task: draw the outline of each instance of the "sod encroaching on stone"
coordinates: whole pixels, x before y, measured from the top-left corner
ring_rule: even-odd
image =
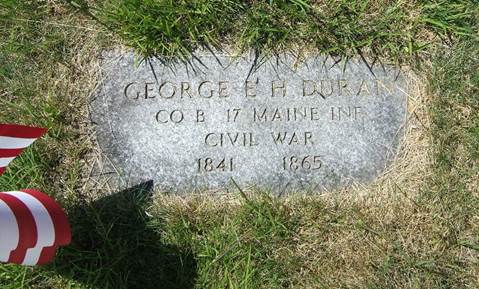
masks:
[[[157,189],[163,191],[190,194],[196,191],[214,190],[223,192],[229,187],[234,189],[232,179],[242,187],[254,187],[272,191],[277,195],[300,192],[313,193],[350,186],[354,183],[367,183],[378,177],[394,160],[406,126],[409,79],[396,67],[388,65],[369,67],[360,58],[338,62],[327,56],[311,56],[299,64],[294,56],[286,54],[270,58],[254,69],[254,55],[238,56],[206,52],[196,52],[196,58],[190,60],[192,67],[181,64],[170,67],[155,59],[139,66],[135,65],[135,53],[109,52],[103,54],[101,83],[95,92],[91,105],[91,117],[101,150],[115,165],[108,171],[117,172],[128,182],[135,183],[152,179]]]
[[[252,49],[262,53],[271,53],[292,48],[313,50],[328,54],[348,56],[369,53],[375,56],[386,56],[391,59],[402,59],[429,50],[439,42],[448,42],[453,38],[475,34],[472,27],[477,7],[473,1],[347,1],[327,0],[323,1],[293,0],[262,1],[184,0],[177,1],[163,0],[106,0],[89,3],[85,1],[69,1],[73,6],[96,20],[121,38],[129,46],[134,48],[145,57],[178,57],[184,60],[199,47],[220,48],[231,47],[235,50],[244,51]]]

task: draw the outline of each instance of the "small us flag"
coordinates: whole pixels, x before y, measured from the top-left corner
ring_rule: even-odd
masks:
[[[49,196],[37,190],[21,190],[10,192],[0,192],[0,262],[5,262],[26,265],[41,265],[52,261],[58,247],[68,245],[71,240],[71,229],[66,215],[62,208]],[[0,175],[4,172],[7,165],[26,148],[37,139],[46,133],[46,129],[30,127],[20,125],[0,124]]]
[[[1,230],[0,239],[0,262],[5,262],[26,265],[40,265],[45,264],[53,260],[58,247],[68,245],[71,240],[71,229],[66,215],[61,207],[50,197],[36,190],[21,190],[23,191],[4,192],[0,192],[0,226]]]
[[[46,129],[42,128],[31,127],[19,125],[5,124],[0,124],[0,175],[2,175],[5,169],[10,162],[16,157],[26,148],[30,145],[37,139],[46,133]]]

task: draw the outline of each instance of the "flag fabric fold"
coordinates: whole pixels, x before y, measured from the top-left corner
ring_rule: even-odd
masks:
[[[69,244],[71,240],[71,230],[65,213],[61,207],[51,198],[47,195],[36,190],[21,190],[23,191],[4,192],[0,192],[0,222],[5,228],[2,233],[0,249],[0,261],[25,265],[41,265],[49,262],[53,260],[56,249],[60,246],[64,246]]]
[[[26,265],[41,265],[52,261],[59,246],[67,246],[71,241],[71,229],[65,212],[51,197],[37,190],[28,189],[19,191],[7,192],[0,192],[0,262],[5,262]],[[47,129],[9,124],[0,124],[0,175],[4,172],[6,167],[26,148],[39,138],[46,133]]]
[[[9,163],[16,157],[26,148],[30,145],[36,140],[46,133],[47,130],[43,128],[30,127],[21,125],[5,124],[0,124],[0,176],[4,172]]]

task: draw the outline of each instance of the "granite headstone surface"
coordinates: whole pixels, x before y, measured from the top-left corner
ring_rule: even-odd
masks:
[[[348,186],[354,182],[365,183],[377,177],[393,160],[402,137],[407,113],[407,80],[398,69],[392,66],[375,65],[371,67],[359,59],[337,61],[331,57],[317,56],[298,61],[291,54],[257,60],[253,55],[235,56],[199,52],[188,63],[165,64],[157,59],[139,63],[134,53],[109,51],[104,53],[102,60],[102,80],[91,102],[91,117],[101,149],[122,176],[131,183],[153,180],[158,189],[179,193],[208,189],[225,189],[232,186],[232,179],[242,187],[252,186],[278,193],[287,193],[299,191],[316,192]]]

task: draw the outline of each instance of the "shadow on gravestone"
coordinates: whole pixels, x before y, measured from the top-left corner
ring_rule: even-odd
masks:
[[[112,288],[139,288],[143,289],[154,288],[177,288],[186,289],[194,287],[196,276],[196,260],[188,248],[182,248],[162,243],[160,232],[148,225],[149,218],[144,211],[151,200],[153,181],[149,181],[94,202],[69,210],[69,215],[73,232],[72,244],[59,254],[55,263],[55,272],[75,281],[97,289]]]

